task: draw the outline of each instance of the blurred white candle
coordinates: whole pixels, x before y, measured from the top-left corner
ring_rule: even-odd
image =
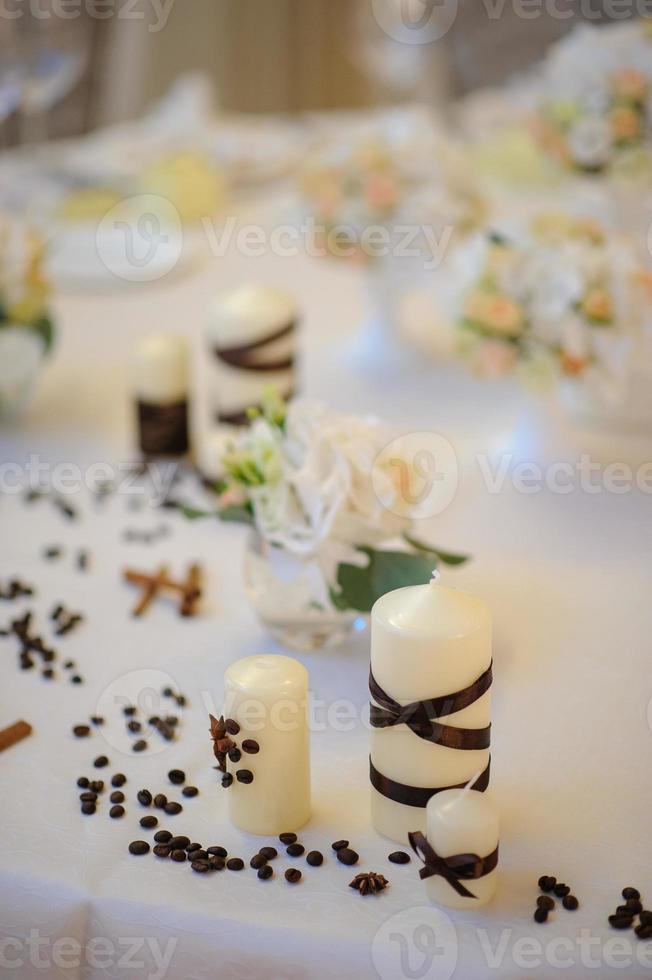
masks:
[[[293,296],[285,292],[261,285],[249,284],[240,287],[218,298],[211,311],[206,331],[209,360],[207,373],[213,419],[219,421],[241,423],[246,420],[246,409],[260,404],[265,389],[272,387],[284,398],[290,397],[295,387],[295,351],[299,312]]]
[[[427,840],[437,855],[442,858],[463,854],[473,854],[483,859],[492,854],[498,845],[499,835],[499,813],[489,793],[457,789],[445,791],[431,798],[427,806]],[[424,884],[429,898],[437,904],[456,909],[474,909],[486,904],[494,897],[497,884],[497,869],[478,879],[460,879],[462,883],[475,897],[470,898],[459,895],[443,877],[438,875],[425,879]]]
[[[472,684],[486,671],[491,662],[491,615],[487,604],[482,599],[433,583],[403,588],[384,595],[373,607],[371,619],[371,667],[375,679],[386,694],[403,705],[418,701],[452,694]],[[467,783],[477,772],[485,769],[489,761],[489,749],[460,750],[435,744],[417,736],[404,724],[372,730],[371,761],[382,775],[405,785],[422,788],[438,788]],[[406,844],[408,831],[426,830],[425,807],[408,806],[384,797],[372,786],[372,822],[380,834]],[[490,724],[491,695],[488,691],[468,707],[438,719],[440,723],[457,727],[479,729]]]
[[[138,437],[141,450],[148,455],[181,455],[188,450],[188,392],[189,388],[188,347],[184,338],[178,335],[161,333],[147,336],[138,342],[133,349],[130,365],[130,382],[138,413]]]
[[[308,697],[308,673],[304,666],[294,659],[278,655],[259,655],[240,659],[225,671],[225,717],[236,721],[241,729],[234,739],[240,747],[244,740],[251,739],[258,743],[260,751],[255,754],[244,753],[237,764],[227,760],[227,770],[234,775],[234,782],[227,790],[230,820],[239,830],[260,835],[277,835],[282,832],[296,830],[309,820],[311,809],[310,782],[310,743],[307,719]],[[237,781],[236,772],[245,768],[254,774],[253,782],[247,784]]]

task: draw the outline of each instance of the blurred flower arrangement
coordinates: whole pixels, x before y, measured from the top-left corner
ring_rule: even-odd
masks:
[[[562,378],[588,381],[601,390],[607,400],[621,394],[640,331],[652,314],[652,294],[649,274],[640,266],[627,242],[607,234],[596,222],[550,211],[533,220],[526,235],[518,238],[494,234],[474,243],[469,258],[476,271],[469,289],[462,292],[456,317],[459,349],[476,372],[485,376],[500,376],[517,370],[525,381],[542,387]]]
[[[392,435],[377,419],[341,415],[310,401],[296,400],[286,404],[271,393],[249,426],[227,443],[223,458],[225,478],[216,488],[219,495],[217,517],[248,524],[254,529],[248,560],[248,592],[261,618],[274,632],[274,624],[282,617],[284,643],[296,646],[291,633],[300,633],[299,647],[323,645],[331,629],[338,634],[353,626],[357,613],[368,613],[379,595],[402,586],[427,581],[439,562],[458,566],[467,559],[417,542],[411,534],[410,506],[402,488],[395,452],[390,460],[382,454]],[[409,458],[402,461],[402,474],[413,471]],[[188,517],[208,516],[204,512],[185,508]]]
[[[377,257],[378,250],[373,234],[378,227],[389,229],[392,222],[425,222],[435,225],[450,224],[460,233],[476,227],[484,215],[484,207],[471,175],[461,172],[459,156],[456,165],[450,166],[453,148],[434,139],[426,140],[427,146],[396,146],[385,136],[379,134],[365,138],[358,137],[313,157],[300,175],[300,191],[307,210],[316,225],[318,246],[331,256],[367,263]]]
[[[543,149],[565,167],[587,173],[621,172],[651,174],[650,143],[652,132],[652,32],[648,23],[643,19],[632,22],[617,24],[605,28],[585,25],[577,28],[552,48],[544,65],[542,87],[544,94],[534,126],[534,134]]]
[[[50,287],[43,271],[45,243],[35,231],[3,216],[0,220],[0,415],[6,416],[18,413],[28,398],[44,355],[49,351],[53,343],[54,329],[49,310]]]

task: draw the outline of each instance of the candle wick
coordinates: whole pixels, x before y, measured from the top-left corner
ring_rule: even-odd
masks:
[[[465,786],[461,795],[460,799],[462,799],[466,796],[478,779],[482,774],[483,770],[482,769],[477,772]]]
[[[433,584],[437,583],[440,579],[441,578],[441,574],[436,568],[432,571],[430,583]]]

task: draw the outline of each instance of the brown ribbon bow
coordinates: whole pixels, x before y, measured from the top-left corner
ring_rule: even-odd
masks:
[[[370,720],[372,727],[382,728],[405,724],[419,737],[445,747],[464,750],[479,750],[489,748],[491,725],[478,729],[469,729],[440,724],[435,719],[458,712],[476,701],[490,688],[492,681],[492,663],[480,677],[469,686],[453,694],[410,703],[403,706],[388,695],[380,686],[370,670],[369,683],[370,692],[376,704],[370,704]]]
[[[474,854],[460,854],[443,858],[438,855],[421,832],[410,832],[408,836],[411,846],[419,858],[425,863],[419,874],[422,880],[438,875],[443,877],[460,896],[473,899],[477,897],[464,886],[459,878],[470,880],[482,878],[497,867],[498,855],[498,846],[488,857],[482,858]]]

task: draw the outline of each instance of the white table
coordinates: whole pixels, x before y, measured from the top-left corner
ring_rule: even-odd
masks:
[[[650,499],[645,493],[517,493],[508,479],[500,493],[486,492],[473,453],[504,448],[517,460],[573,458],[581,448],[577,433],[543,421],[518,394],[497,387],[496,395],[455,373],[409,358],[399,369],[371,371],[351,349],[367,310],[361,272],[326,260],[242,257],[232,251],[189,274],[153,285],[97,294],[60,295],[56,309],[60,332],[57,353],[22,427],[2,433],[2,460],[25,460],[31,452],[50,460],[82,464],[131,458],[125,355],[134,338],[151,329],[183,330],[198,339],[208,302],[217,289],[252,277],[295,290],[305,312],[304,389],[344,410],[375,411],[403,428],[440,430],[453,440],[463,467],[454,504],[422,531],[440,546],[469,551],[475,560],[444,580],[487,597],[495,614],[495,694],[492,787],[502,807],[501,882],[496,902],[477,915],[444,914],[427,905],[415,864],[397,868],[386,861],[393,845],[379,838],[368,825],[367,728],[361,719],[345,731],[320,723],[313,737],[314,818],[300,838],[328,855],[321,869],[306,868],[301,885],[257,881],[253,870],[198,876],[185,866],[126,853],[129,841],[152,834],[139,828],[138,788],[168,792],[167,770],[178,765],[202,793],[160,824],[248,859],[261,844],[231,829],[212,765],[206,712],[221,702],[223,669],[234,658],[273,648],[245,601],[239,569],[245,533],[237,526],[185,521],[179,514],[134,514],[119,494],[96,510],[85,492],[74,498],[84,516],[70,525],[44,500],[27,507],[17,495],[0,497],[1,576],[17,575],[39,587],[35,601],[0,602],[1,622],[30,606],[42,625],[57,599],[85,612],[88,622],[56,646],[77,661],[86,683],[78,687],[17,670],[12,639],[2,639],[1,726],[23,717],[35,726],[35,735],[1,756],[0,977],[86,978],[163,976],[155,957],[169,955],[167,978],[455,978],[644,975],[652,972],[652,946],[608,928],[623,885],[635,884],[652,904],[650,677]],[[120,718],[108,719],[106,703],[135,670],[158,690],[169,680],[190,698],[180,741],[150,755],[125,752]],[[184,622],[166,604],[155,604],[141,622],[129,617],[135,595],[120,580],[124,565],[151,569],[165,557],[179,574],[190,559],[200,559],[209,574],[203,615]],[[369,636],[361,635],[338,651],[304,656],[315,698],[328,704],[347,697],[365,720]],[[106,796],[94,817],[80,816],[75,781],[103,751],[112,763],[98,775],[126,772],[127,817],[110,821]],[[331,859],[330,842],[344,835],[362,855],[360,868],[385,872],[392,886],[378,898],[362,898],[347,886],[352,874]],[[545,927],[532,923],[537,878],[547,872],[568,881],[582,903],[577,913],[558,910]],[[586,444],[601,461],[644,458],[649,445],[592,437]],[[161,523],[171,526],[170,537],[150,546],[124,542],[123,529]],[[87,719],[99,702],[108,724],[89,740],[74,740],[70,727]],[[92,568],[85,576],[75,569],[71,554],[78,545],[92,549]],[[67,553],[56,563],[41,558],[43,545],[62,542]],[[81,958],[74,946],[98,939]]]

